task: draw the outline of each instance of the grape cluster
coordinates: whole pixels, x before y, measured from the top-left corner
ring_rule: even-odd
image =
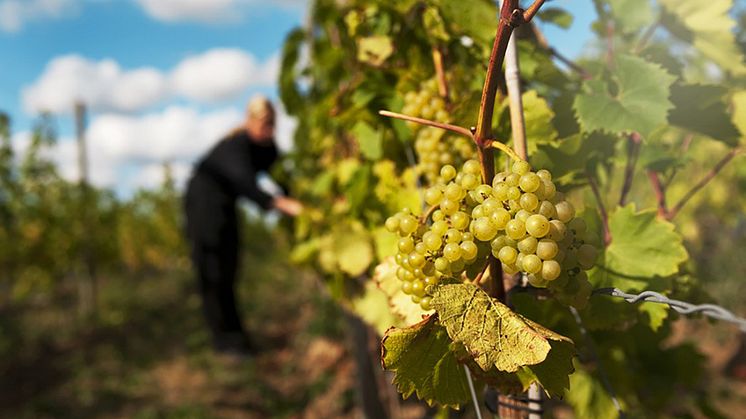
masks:
[[[436,181],[441,167],[447,164],[461,164],[474,153],[472,143],[466,138],[452,135],[441,129],[417,124],[413,122],[407,122],[415,134],[414,146],[418,157],[417,169],[419,174],[424,175],[431,184]],[[411,91],[406,93],[404,98],[405,102],[402,113],[409,115],[440,122],[446,122],[450,121],[450,115],[446,108],[445,100],[438,95],[437,82],[434,78],[421,83],[419,91]]]
[[[591,286],[584,271],[593,266],[597,253],[596,248],[590,244],[585,222],[580,218],[576,218],[574,208],[556,188],[547,170],[533,172],[526,161],[515,161],[510,171],[497,174],[492,185],[482,184],[479,163],[474,160],[467,160],[459,173],[451,164],[441,167],[437,183],[425,191],[425,200],[432,208],[430,225],[420,222],[409,210],[405,209],[386,220],[386,229],[400,235],[396,260],[398,265],[397,276],[402,281],[402,290],[425,310],[430,308],[431,286],[436,286],[446,278],[458,278],[465,269],[479,261],[484,262],[489,252],[501,262],[503,271],[509,274],[526,272],[529,283],[534,286],[551,288],[559,300],[566,304],[582,307],[590,294]]]

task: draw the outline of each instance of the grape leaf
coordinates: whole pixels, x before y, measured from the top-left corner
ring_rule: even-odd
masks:
[[[364,322],[373,327],[381,337],[391,326],[403,326],[402,321],[389,310],[388,303],[388,296],[372,281],[365,281],[364,288],[362,294],[357,296],[351,300],[351,308]]]
[[[493,367],[501,371],[512,372],[518,371],[522,366],[538,364],[546,359],[551,347],[549,340],[573,342],[567,338],[551,331],[511,310],[500,302],[490,297],[480,288],[471,284],[451,284],[438,287],[433,296],[431,304],[438,314],[449,335],[454,341],[462,343],[472,355],[479,366],[486,371]]]
[[[619,27],[623,32],[630,33],[636,32],[649,25],[653,22],[654,17],[652,8],[649,0],[606,0],[611,7],[613,19],[618,23]]]
[[[446,0],[436,0],[435,3],[440,7],[441,15],[447,23],[454,27],[456,31],[473,38],[478,44],[487,45],[492,45],[493,40],[497,26],[497,10],[494,2],[483,0],[464,0],[457,2]]]
[[[414,393],[431,406],[436,402],[442,405],[457,408],[471,399],[465,371],[449,348],[451,342],[445,329],[436,323],[434,315],[406,329],[391,328],[387,331],[382,341],[382,365],[384,369],[392,370],[396,373],[393,382],[405,399]]]
[[[329,235],[322,240],[320,256],[324,258],[322,263],[326,265],[325,270],[332,272],[336,266],[342,271],[354,277],[363,274],[373,260],[373,250],[369,233],[358,222],[353,223],[343,223],[335,227]]]
[[[721,86],[709,85],[693,85],[675,84],[671,90],[671,100],[675,105],[669,116],[670,123],[703,134],[732,146],[736,145],[740,137],[740,133],[738,129],[733,123],[727,109],[727,104],[723,101],[723,97],[727,93],[727,89]]]
[[[378,260],[383,260],[397,252],[397,247],[399,236],[390,232],[385,227],[381,226],[372,230],[371,233],[373,237],[375,248],[375,255]]]
[[[378,35],[358,39],[358,48],[357,59],[362,62],[370,64],[374,66],[381,66],[385,61],[394,51],[393,43],[390,37],[383,35]]]
[[[726,70],[735,75],[746,75],[746,67],[732,31],[736,24],[729,14],[733,4],[733,0],[711,0],[707,2],[696,0],[659,0],[667,13],[663,14],[662,23],[672,34],[687,42],[691,42],[700,52]]]
[[[612,237],[612,241],[605,253],[605,269],[620,275],[641,278],[651,278],[655,276],[668,276],[677,273],[680,265],[688,259],[688,254],[682,243],[682,236],[674,231],[674,225],[669,222],[657,218],[654,210],[636,212],[634,205],[619,208],[609,216],[609,227]]]
[[[536,16],[542,21],[556,25],[561,28],[568,29],[572,24],[573,20],[573,16],[565,10],[559,8],[553,7],[543,7]]]
[[[570,378],[570,390],[566,392],[566,400],[575,409],[575,415],[580,418],[615,419],[619,417],[618,412],[611,398],[601,384],[584,369],[579,369]]]
[[[377,160],[381,158],[383,150],[382,149],[382,141],[381,134],[372,128],[370,125],[363,121],[358,121],[352,129],[352,132],[356,139],[360,147],[360,151],[363,156],[371,160]]]
[[[561,397],[570,386],[569,376],[575,371],[573,360],[576,351],[573,345],[566,341],[550,341],[551,348],[545,360],[538,364],[523,368],[528,375],[535,381],[539,382],[546,392],[553,397]]]
[[[666,122],[666,114],[673,105],[668,99],[670,86],[676,79],[659,65],[648,62],[641,58],[627,55],[621,55],[616,58],[611,78],[616,84],[616,94],[611,94],[612,86],[600,79],[585,81],[585,92],[576,96],[573,107],[581,127],[588,132],[598,130],[614,133],[623,133],[638,132],[644,137],[651,133],[657,126]]]
[[[746,90],[735,92],[732,97],[733,109],[733,117],[732,119],[734,123],[738,128],[741,133],[742,137],[746,137]]]
[[[387,297],[387,305],[400,321],[400,325],[411,325],[421,321],[423,316],[432,314],[432,311],[424,312],[419,304],[413,303],[410,296],[401,291],[401,282],[396,276],[396,271],[398,266],[390,255],[376,267],[374,273],[373,280],[381,290]]]
[[[544,99],[538,96],[538,94],[535,90],[531,90],[524,93],[522,97],[524,112],[524,118],[527,142],[529,155],[534,154],[539,144],[549,144],[555,142],[558,135],[552,123],[554,117],[554,113]]]

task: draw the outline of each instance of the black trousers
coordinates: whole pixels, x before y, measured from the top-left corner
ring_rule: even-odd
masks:
[[[187,223],[187,234],[191,247],[191,257],[198,281],[198,286],[201,297],[204,316],[213,338],[213,342],[217,349],[245,349],[250,344],[237,309],[235,289],[239,257],[239,234],[235,202],[215,193],[215,186],[208,181],[195,177],[190,182],[187,192],[185,207]]]

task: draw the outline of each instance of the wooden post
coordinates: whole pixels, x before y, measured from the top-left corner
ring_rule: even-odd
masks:
[[[95,236],[92,233],[95,226],[94,220],[95,216],[90,209],[92,196],[89,185],[89,165],[85,139],[86,107],[82,102],[75,102],[75,121],[77,142],[80,195],[80,221],[82,228],[82,261],[85,272],[78,280],[79,315],[83,318],[88,318],[96,315],[97,299],[98,292],[97,287],[95,259],[93,253],[93,244],[92,240]]]

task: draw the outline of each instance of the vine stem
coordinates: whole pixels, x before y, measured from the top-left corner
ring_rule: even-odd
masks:
[[[656,196],[656,199],[658,211],[658,216],[663,218],[667,218],[668,214],[667,204],[666,203],[665,188],[662,184],[658,172],[652,170],[648,170],[647,173],[654,192]]]
[[[442,52],[439,46],[432,46],[432,54],[435,71],[438,84],[439,95],[445,100],[446,104],[450,103],[449,91],[445,73],[444,60]]]
[[[526,159],[521,158],[518,153],[503,143],[497,140],[492,140],[488,142],[489,147],[497,149],[506,153],[509,157],[515,161],[522,161]]]
[[[626,199],[632,185],[636,163],[638,159],[641,146],[641,136],[637,133],[633,133],[628,136],[627,151],[627,160],[625,170],[625,176],[620,196],[619,205],[624,206],[626,202]]]
[[[430,126],[450,131],[467,137],[471,139],[473,138],[472,132],[466,128],[446,123],[442,123],[421,118],[411,116],[386,110],[379,110],[380,115],[397,119],[418,123],[422,125]]]
[[[697,184],[696,184],[686,193],[668,213],[666,218],[669,220],[673,219],[681,210],[686,203],[701,189],[721,171],[735,156],[743,151],[743,149],[739,147],[731,149]]]
[[[611,243],[612,239],[609,226],[608,215],[599,192],[599,189],[595,179],[590,172],[586,171],[586,177],[588,178],[589,184],[591,188],[598,205],[598,209],[602,220],[603,231],[604,237],[604,243],[606,247]]]

